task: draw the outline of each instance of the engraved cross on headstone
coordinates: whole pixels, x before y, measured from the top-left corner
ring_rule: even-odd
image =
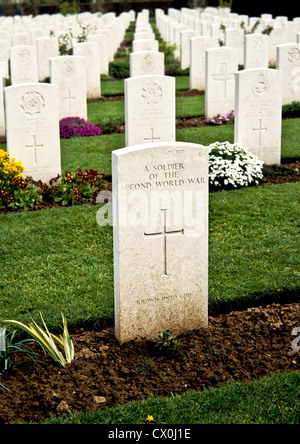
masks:
[[[69,110],[71,110],[71,100],[76,100],[74,99],[76,98],[71,96],[71,91],[68,91],[68,96],[63,98],[63,100],[68,100],[69,102]]]
[[[215,81],[220,81],[224,82],[224,99],[227,99],[227,82],[233,79],[233,77],[234,73],[228,73],[227,62],[223,62],[221,63],[220,64],[220,68],[219,73],[213,74],[212,76]]]
[[[26,145],[26,148],[29,149],[33,149],[34,151],[34,164],[37,164],[37,154],[36,149],[38,148],[42,148],[43,146],[43,144],[38,145],[36,141],[36,135],[33,135],[33,145]]]
[[[31,80],[30,76],[29,75],[28,77],[26,72],[24,72],[22,77],[24,77],[20,79],[21,82],[28,83],[26,82]]]
[[[259,128],[252,128],[253,131],[259,131],[259,146],[261,146],[261,135],[262,131],[267,131],[267,128],[262,128],[262,119],[259,119]]]
[[[162,236],[163,238],[163,275],[168,275],[167,262],[167,236],[174,235],[184,235],[184,229],[179,230],[167,231],[166,228],[166,217],[167,209],[161,209],[164,215],[164,223],[162,231],[151,233],[144,233],[144,236],[158,237]]]
[[[154,128],[151,128],[151,136],[148,138],[144,138],[145,143],[146,142],[150,142],[159,141],[160,139],[160,137],[154,137]]]

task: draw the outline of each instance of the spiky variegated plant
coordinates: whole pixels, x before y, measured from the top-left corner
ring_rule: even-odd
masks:
[[[74,359],[74,348],[72,340],[70,338],[67,326],[67,323],[62,313],[63,327],[63,335],[57,336],[51,333],[50,333],[42,316],[42,314],[40,314],[45,330],[38,325],[35,321],[26,325],[18,321],[14,320],[4,320],[0,322],[6,324],[11,324],[20,328],[31,336],[34,340],[38,342],[46,352],[48,352],[51,357],[63,367],[64,367]],[[56,342],[60,345],[64,351],[64,355],[58,348]]]

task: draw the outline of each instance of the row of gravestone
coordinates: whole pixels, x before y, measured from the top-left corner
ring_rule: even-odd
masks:
[[[43,81],[50,76],[48,59],[59,55],[59,43],[63,48],[65,52],[71,50],[74,43],[86,41],[97,45],[95,50],[93,46],[93,58],[97,60],[101,74],[108,74],[108,62],[113,61],[114,54],[118,47],[122,38],[124,30],[135,17],[135,12],[131,11],[127,13],[123,13],[117,18],[114,13],[108,13],[103,15],[82,13],[78,15],[65,17],[57,15],[50,16],[42,15],[29,19],[23,18],[15,24],[5,17],[0,24],[0,64],[7,78],[10,66],[12,84],[24,81]],[[90,48],[86,47],[85,53],[89,56]],[[22,74],[22,78],[19,77],[19,70]],[[93,61],[89,57],[89,62]]]
[[[232,73],[237,70],[238,65],[243,65],[244,69],[259,68],[268,68],[270,61],[278,68],[283,71],[283,104],[290,103],[294,100],[299,100],[300,94],[300,18],[295,18],[289,22],[286,17],[278,17],[274,19],[268,14],[263,14],[260,18],[260,28],[256,29],[255,33],[245,34],[244,30],[239,27],[243,21],[248,31],[258,18],[227,13],[216,8],[208,8],[195,14],[195,10],[184,8],[180,11],[170,8],[167,16],[161,9],[157,13],[157,25],[162,35],[172,43],[176,43],[178,47],[178,55],[183,69],[190,67],[190,89],[205,90],[205,82],[212,72],[212,61],[207,73],[205,69],[206,63],[206,50],[219,46],[217,41],[222,39],[222,33],[225,33],[224,43],[226,47],[235,48],[228,57],[227,66],[231,60],[231,72],[226,69],[226,63],[222,63],[220,71],[214,75],[222,79],[222,71],[228,80],[233,79]],[[262,34],[267,25],[274,27],[270,35]],[[205,117],[214,117],[210,111]],[[220,30],[221,25],[226,27],[225,31]],[[214,30],[218,30],[218,35],[214,35]],[[230,102],[234,101],[232,93]],[[218,64],[215,60],[213,63]]]
[[[180,10],[170,8],[167,15],[161,10],[156,10],[156,19],[158,28],[164,40],[177,45],[175,54],[180,61],[182,70],[189,66],[190,62],[189,54],[190,48],[189,40],[193,37],[198,36],[206,37],[208,47],[214,47],[220,44],[236,48],[238,53],[238,64],[245,64],[245,34],[254,33],[259,36],[265,35],[264,40],[266,47],[268,62],[275,62],[276,56],[276,49],[278,45],[288,42],[296,43],[300,32],[300,17],[296,17],[290,22],[287,17],[277,17],[273,18],[271,14],[263,14],[259,17],[249,17],[245,15],[232,14],[229,10],[216,8],[196,9],[183,8]],[[251,62],[254,63],[256,58]],[[246,59],[248,63],[248,56]]]

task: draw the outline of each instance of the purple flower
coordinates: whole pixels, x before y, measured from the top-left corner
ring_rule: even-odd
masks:
[[[100,128],[94,124],[83,119],[78,117],[67,117],[60,120],[59,125],[60,123],[60,137],[65,139],[66,138],[77,137],[93,136],[103,134]]]

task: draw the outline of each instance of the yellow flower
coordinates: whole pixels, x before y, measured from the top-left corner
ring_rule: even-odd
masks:
[[[152,415],[148,415],[146,419],[146,422],[153,422],[154,421],[154,417]]]

